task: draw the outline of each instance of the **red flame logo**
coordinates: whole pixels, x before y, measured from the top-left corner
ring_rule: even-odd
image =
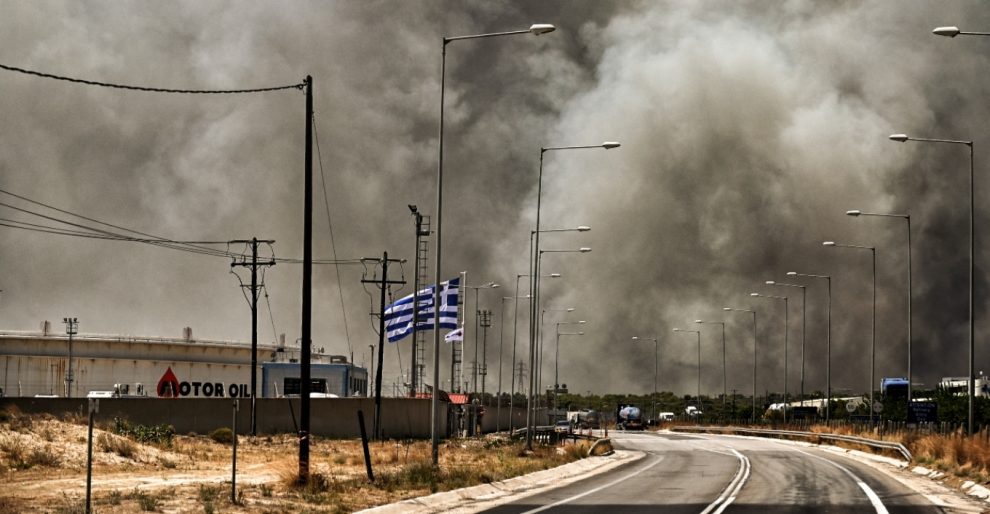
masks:
[[[179,381],[169,366],[158,383],[157,388],[157,395],[160,397],[168,397],[177,398],[179,395]]]

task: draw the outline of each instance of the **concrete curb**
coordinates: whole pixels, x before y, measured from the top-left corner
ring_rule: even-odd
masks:
[[[433,494],[360,511],[365,514],[422,514],[446,512],[467,513],[489,508],[516,500],[608,471],[620,465],[639,460],[645,456],[645,452],[617,450],[610,455],[590,457],[553,468],[532,473],[497,482]]]

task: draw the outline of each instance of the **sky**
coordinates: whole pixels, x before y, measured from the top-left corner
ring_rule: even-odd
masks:
[[[805,392],[821,391],[826,378],[826,282],[785,275],[789,271],[831,276],[832,385],[838,395],[868,389],[873,337],[871,252],[822,246],[823,241],[876,247],[876,378],[907,375],[907,224],[896,218],[845,216],[847,210],[911,215],[914,382],[932,388],[941,377],[965,375],[969,336],[969,156],[966,145],[890,142],[890,133],[975,142],[976,257],[975,304],[976,369],[990,372],[986,208],[990,185],[984,180],[990,39],[931,34],[938,25],[990,31],[990,13],[977,1],[442,1],[112,2],[9,1],[0,20],[0,65],[93,81],[174,89],[246,89],[297,84],[312,75],[318,152],[315,171],[314,253],[318,259],[406,258],[390,275],[409,282],[390,291],[393,299],[413,292],[415,226],[407,204],[435,218],[442,37],[525,29],[534,23],[554,23],[554,33],[451,42],[446,48],[442,273],[448,279],[465,270],[468,285],[501,284],[478,292],[480,307],[495,312],[487,336],[488,392],[497,389],[500,338],[503,352],[503,391],[509,386],[516,276],[529,273],[528,238],[535,222],[541,148],[621,142],[621,148],[546,152],[544,156],[541,228],[591,227],[590,232],[542,234],[542,249],[593,248],[590,253],[545,253],[542,270],[562,277],[543,280],[542,308],[576,310],[545,313],[545,378],[553,375],[555,335],[578,327],[556,323],[583,320],[583,336],[560,337],[559,377],[573,392],[651,392],[656,358],[653,337],[660,343],[659,389],[695,393],[699,350],[696,336],[671,329],[701,329],[702,392],[722,392],[722,327],[693,320],[725,322],[726,389],[751,392],[754,355],[751,315],[722,311],[726,306],[757,311],[757,390],[784,389],[785,302],[749,294],[786,295],[788,390],[799,391],[804,347]],[[96,223],[30,203],[26,199],[124,228],[178,241],[276,240],[263,254],[289,260],[302,257],[304,93],[297,89],[230,95],[169,94],[101,87],[0,70],[0,224],[80,230],[50,218],[91,226]],[[42,322],[77,317],[81,333],[180,338],[185,326],[201,339],[250,341],[250,312],[229,257],[197,254],[137,242],[80,238],[0,225],[0,331],[39,331]],[[313,347],[366,364],[377,340],[378,291],[360,281],[381,276],[374,266],[317,264],[314,276]],[[281,261],[266,271],[259,323],[263,343],[284,332],[289,345],[300,339],[301,265]],[[387,392],[411,362],[409,339],[386,347],[384,375]],[[474,291],[467,293],[466,377],[474,360]],[[529,318],[520,313],[516,351],[521,357]],[[443,346],[440,377],[449,381],[449,346]],[[767,280],[804,285],[806,289],[764,285]],[[240,255],[244,245],[209,244]]]

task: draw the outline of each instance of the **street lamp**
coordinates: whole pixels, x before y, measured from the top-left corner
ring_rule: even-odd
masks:
[[[870,395],[870,421],[872,426],[874,419],[874,389],[876,385],[875,378],[876,337],[876,248],[871,246],[839,244],[832,241],[824,241],[823,246],[870,250],[872,254],[873,286],[872,329],[871,365],[869,395]]]
[[[725,330],[725,322],[713,321],[695,320],[695,323],[700,324],[717,324],[721,325],[722,331],[723,366],[723,413],[726,407],[727,389],[727,378],[726,353]]]
[[[515,375],[514,368],[516,361],[517,333],[518,319],[518,302],[514,302],[513,330],[513,340],[512,361],[513,371],[511,379],[510,406],[510,433],[513,429],[513,423],[515,384]],[[529,274],[517,274],[515,285],[515,298],[523,298],[518,295],[519,291],[519,282],[522,277],[529,277]],[[556,278],[561,278],[561,273],[551,273],[547,275],[543,275],[543,277]],[[525,295],[525,298],[529,298],[532,303],[532,295]]]
[[[539,250],[539,207],[538,205],[537,220],[537,227],[535,231],[534,248],[536,258],[531,269],[531,294],[533,298],[531,302],[530,323],[530,371],[529,389],[527,399],[527,421],[526,444],[528,450],[532,450],[532,434],[535,423],[533,408],[536,383],[536,371],[533,366],[537,359],[537,337],[541,327],[536,323],[539,301],[539,282],[542,254],[547,253],[585,253],[590,252],[592,248],[582,247],[576,250]],[[541,154],[540,176],[542,176],[542,152]]]
[[[556,28],[550,24],[533,24],[526,30],[522,30],[442,38],[442,54],[440,92],[440,104],[438,150],[437,187],[435,276],[433,304],[438,310],[441,302],[440,293],[441,274],[442,208],[444,112],[446,47],[451,41],[494,37],[521,34],[528,34],[539,35],[551,32]],[[434,374],[433,379],[434,393],[431,397],[431,450],[433,466],[438,466],[439,431],[438,422],[439,407],[438,396],[439,387],[440,341],[439,313],[436,313],[434,332]]]
[[[479,303],[479,293],[481,289],[494,289],[501,286],[493,281],[491,281],[486,284],[478,286],[462,285],[466,289],[472,289],[476,292],[475,314],[476,327],[474,332],[475,346],[475,361],[472,372],[473,393],[478,393],[478,371],[481,360],[479,360],[478,333],[480,332],[479,323],[480,306]],[[488,356],[484,356],[485,360]],[[465,305],[466,308],[466,300]]]
[[[907,395],[907,403],[910,404],[912,400],[913,381],[912,370],[912,326],[913,322],[912,311],[913,296],[912,289],[912,261],[911,238],[911,216],[907,214],[875,213],[865,213],[859,210],[850,210],[845,213],[853,217],[864,216],[870,216],[896,218],[900,218],[906,220],[907,230],[908,264],[908,300],[907,365],[908,390]]]
[[[536,351],[537,331],[536,322],[538,310],[539,270],[539,264],[540,248],[539,244],[541,204],[542,196],[542,177],[544,158],[545,154],[550,151],[557,151],[601,148],[607,150],[620,147],[620,142],[603,142],[602,144],[596,145],[541,147],[539,164],[537,198],[536,221],[534,231],[534,237],[533,252],[530,256],[531,260],[531,269],[530,294],[533,298],[530,311],[530,353],[532,357]],[[528,414],[527,429],[527,449],[532,450],[532,417]],[[534,385],[533,374],[531,373],[530,379],[529,402],[531,407]]]
[[[827,275],[808,274],[790,271],[786,273],[789,276],[797,276],[826,279],[827,283],[827,332],[826,355],[826,393],[825,416],[826,424],[828,424],[830,419],[831,386],[830,363],[830,338],[831,316],[831,276]]]
[[[788,296],[763,295],[755,292],[750,294],[751,297],[757,297],[784,301],[785,309],[785,317],[784,326],[785,330],[784,353],[784,379],[783,412],[783,420],[785,424],[787,421],[788,399],[788,384],[787,375],[788,361],[787,357],[788,351]]]
[[[698,355],[698,368],[697,391],[697,398],[698,410],[703,412],[701,397],[701,348],[700,331],[696,330],[687,330],[678,328],[674,328],[673,331],[676,332],[695,333],[697,335]]]
[[[944,36],[953,38],[959,35],[990,36],[990,32],[983,32],[961,31],[958,27],[952,26],[948,26],[944,27],[938,27],[931,32],[936,35]]]
[[[505,302],[512,299],[515,304],[518,299],[530,298],[526,295],[522,297],[518,296],[502,297],[500,315],[501,322],[499,332],[499,355],[498,359],[499,365],[497,395],[496,422],[496,432],[500,432],[500,418],[502,386],[503,355],[503,351],[505,308]],[[510,423],[510,433],[512,428],[512,395],[513,391],[510,395],[509,409]],[[513,367],[515,356],[515,345],[513,345]],[[509,367],[513,369],[513,386],[514,384],[514,368]]]
[[[722,311],[733,312],[747,312],[752,314],[753,340],[753,353],[754,357],[753,362],[753,382],[752,405],[752,420],[755,424],[757,417],[756,418],[757,409],[756,409],[757,393],[757,318],[755,310],[724,307]]]
[[[802,334],[801,357],[800,388],[800,393],[801,405],[804,406],[804,399],[805,395],[804,391],[805,377],[805,358],[806,336],[806,286],[795,284],[781,283],[770,280],[765,282],[768,285],[773,285],[785,287],[792,287],[801,288],[802,292]]]
[[[544,360],[544,347],[542,335],[542,326],[545,321],[545,316],[547,312],[572,312],[576,310],[572,307],[566,308],[553,308],[543,309],[541,312],[539,326],[539,339],[537,347],[536,361],[532,363],[531,374],[535,374],[535,392],[536,396],[535,400],[534,411],[539,409],[541,404],[541,397],[538,392],[542,389],[542,372]]]
[[[655,343],[655,363],[654,386],[653,395],[651,400],[652,406],[652,419],[656,421],[656,398],[658,387],[659,354],[659,341],[657,337],[642,337],[634,336],[630,339],[634,341],[644,340],[647,341],[651,341]]]
[[[560,322],[556,323],[555,363],[554,382],[554,408],[555,414],[554,421],[556,421],[556,412],[558,408],[557,398],[559,393],[560,386],[558,370],[559,364],[559,346],[560,336],[583,336],[585,332],[569,333],[563,333],[559,332],[560,325],[585,324],[587,321],[581,320],[582,321],[570,322]]]
[[[975,245],[975,222],[974,218],[975,204],[974,155],[974,146],[973,141],[961,140],[953,140],[909,137],[904,134],[895,134],[888,137],[893,141],[902,142],[910,141],[954,144],[967,146],[969,150],[970,164],[970,230],[969,303],[969,342],[968,371],[968,410],[967,433],[972,434],[973,430],[975,386],[974,380],[975,376],[974,353],[975,349],[974,336],[975,317],[974,313]],[[956,34],[950,34],[951,30],[941,34],[936,30],[935,34],[944,35],[949,35],[953,37],[958,34],[986,35],[982,33],[963,33],[953,27],[945,27],[941,29],[955,29]]]

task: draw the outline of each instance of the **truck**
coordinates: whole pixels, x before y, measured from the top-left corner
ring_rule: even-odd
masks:
[[[616,419],[618,428],[624,430],[644,430],[645,426],[640,408],[632,405],[618,405],[617,410]]]
[[[570,421],[572,426],[581,429],[601,429],[600,415],[597,411],[590,409],[583,409],[578,411],[569,411],[567,414],[567,420]]]

